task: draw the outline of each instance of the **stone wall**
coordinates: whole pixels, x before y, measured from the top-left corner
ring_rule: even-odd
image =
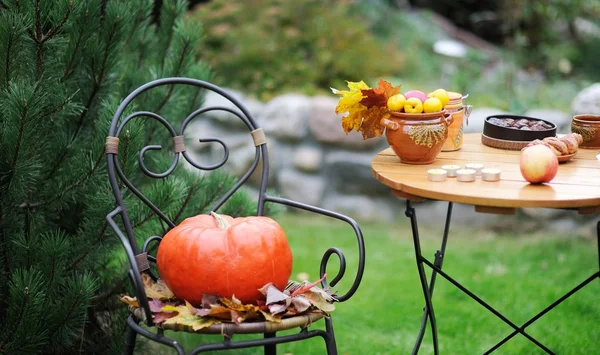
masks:
[[[228,90],[244,104],[266,133],[270,167],[269,186],[277,191],[281,196],[344,213],[361,220],[394,220],[402,217],[404,204],[390,195],[389,189],[375,180],[371,175],[370,162],[378,152],[388,147],[384,137],[363,140],[360,133],[354,131],[346,136],[341,127],[341,116],[334,113],[338,98],[334,96],[322,96],[310,97],[297,94],[288,94],[277,97],[266,103],[260,102],[234,90]],[[225,168],[239,176],[245,173],[254,159],[255,150],[248,130],[240,119],[227,112],[213,110],[203,119],[196,119],[187,132],[195,131],[193,137],[219,137],[227,143],[230,149],[230,156]],[[585,112],[600,114],[600,84],[596,84],[584,90],[574,99],[572,109],[573,113],[541,109],[527,111],[525,115],[549,120],[557,124],[559,133],[569,133],[572,114]],[[223,149],[217,144],[198,143],[192,147],[198,161],[205,163],[222,160]],[[474,107],[465,132],[482,132],[484,120],[487,116],[506,112],[493,108],[482,108]],[[455,206],[454,218],[464,223],[485,223],[497,217],[473,213],[472,206]],[[206,97],[206,106],[220,106],[235,108],[230,102],[211,92]],[[435,220],[443,220],[445,208],[437,206],[427,213]],[[253,176],[250,181],[256,185],[259,179]],[[553,215],[554,220],[560,220],[559,215]],[[537,216],[536,212],[531,212],[531,216]]]

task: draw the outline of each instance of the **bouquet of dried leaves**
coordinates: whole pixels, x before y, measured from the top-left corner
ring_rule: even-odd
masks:
[[[369,138],[382,136],[384,128],[379,121],[390,116],[386,101],[391,97],[400,93],[401,85],[395,86],[385,80],[380,79],[377,88],[370,88],[364,81],[356,82],[347,82],[349,90],[339,90],[331,88],[333,93],[341,96],[336,109],[336,114],[349,113],[342,118],[342,126],[346,134],[353,130],[361,132],[365,140]]]
[[[261,288],[260,292],[266,297],[266,301],[258,301],[256,305],[250,304],[242,304],[234,295],[231,299],[212,295],[203,295],[201,305],[192,305],[184,300],[177,299],[164,282],[159,279],[155,281],[148,275],[144,273],[142,277],[154,324],[175,325],[189,326],[195,331],[217,324],[226,322],[238,324],[248,321],[259,321],[280,322],[282,318],[310,312],[319,311],[327,315],[336,308],[333,304],[336,300],[335,295],[329,290],[322,289],[317,286],[323,279],[313,283],[289,281],[283,292],[270,283]],[[144,313],[139,311],[140,307],[136,298],[125,295],[121,297],[121,301],[129,305],[132,312],[142,318]]]

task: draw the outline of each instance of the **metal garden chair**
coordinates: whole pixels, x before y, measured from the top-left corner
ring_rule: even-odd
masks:
[[[137,317],[131,312],[127,320],[127,332],[124,353],[133,354],[137,334],[141,335],[151,340],[174,348],[179,355],[185,353],[181,345],[163,334],[165,329],[154,324],[147,297],[143,287],[141,273],[150,272],[150,264],[155,262],[155,256],[148,255],[149,245],[160,242],[161,237],[157,236],[150,237],[140,246],[136,241],[133,228],[123,198],[123,186],[140,199],[170,228],[174,228],[174,223],[138,190],[129,181],[119,163],[118,146],[118,138],[125,132],[124,128],[131,119],[143,117],[158,121],[167,129],[173,140],[174,153],[172,166],[164,173],[154,173],[147,169],[143,162],[143,156],[148,149],[160,149],[160,146],[149,145],[142,148],[139,154],[140,169],[148,176],[159,179],[169,176],[177,167],[181,157],[194,167],[201,170],[216,170],[226,163],[229,156],[229,149],[223,141],[217,138],[202,138],[201,142],[216,142],[222,145],[224,157],[220,163],[204,166],[194,161],[186,151],[183,136],[186,128],[191,121],[209,111],[216,110],[226,111],[238,117],[248,129],[248,134],[252,136],[256,148],[253,164],[233,188],[220,198],[212,210],[217,211],[248,179],[257,168],[262,159],[260,187],[258,193],[258,214],[263,215],[266,202],[285,205],[293,208],[323,215],[348,223],[356,235],[358,255],[358,267],[352,283],[348,291],[335,297],[340,302],[350,299],[357,289],[363,276],[365,257],[362,233],[357,223],[352,219],[341,214],[290,200],[266,194],[269,164],[267,146],[264,134],[246,108],[226,91],[210,83],[189,78],[164,78],[144,84],[129,94],[120,105],[114,115],[108,134],[106,146],[108,176],[114,193],[116,208],[107,215],[107,221],[119,238],[126,253],[129,264],[129,275],[133,283],[136,298],[145,317]],[[221,339],[215,343],[199,345],[191,351],[191,355],[207,351],[234,349],[264,346],[264,354],[276,354],[276,344],[305,340],[309,338],[320,337],[324,340],[327,354],[338,354],[331,317],[324,318],[325,329],[310,329],[310,325],[321,318],[310,315],[302,315],[284,319],[281,323],[260,322],[235,324],[215,324],[198,332],[224,335]],[[177,131],[161,116],[153,112],[141,111],[132,113],[123,118],[125,111],[136,97],[154,88],[173,85],[185,85],[212,91],[227,99],[237,107],[239,111],[224,107],[202,107],[189,114]],[[333,247],[327,250],[321,259],[320,268],[321,277],[325,274],[330,257],[335,254],[339,259],[339,270],[333,279],[327,278],[322,281],[322,287],[334,287],[344,276],[346,266],[345,257],[341,250]],[[250,333],[263,334],[262,338],[234,341],[233,336],[240,333]],[[301,328],[297,334],[277,335],[278,331],[292,328]],[[121,215],[123,231],[115,221],[117,215]],[[145,327],[139,323],[145,323]]]

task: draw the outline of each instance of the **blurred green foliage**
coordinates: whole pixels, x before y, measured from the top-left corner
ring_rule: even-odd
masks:
[[[504,0],[504,17],[513,31],[507,43],[509,49],[513,51],[519,63],[525,67],[530,67],[542,70],[548,76],[553,77],[557,76],[562,78],[575,77],[596,81],[600,80],[600,73],[597,69],[598,57],[600,53],[600,1],[596,0]]]
[[[378,38],[370,31],[368,22],[353,1],[338,1],[306,0],[302,1],[262,0],[233,2],[225,0],[214,0],[207,4],[198,7],[190,14],[205,26],[206,32],[205,45],[197,49],[199,57],[209,63],[216,73],[215,79],[219,84],[243,90],[262,99],[267,99],[276,94],[293,91],[314,94],[335,87],[345,86],[344,80],[355,81],[397,73],[403,67],[404,53],[392,42]]]
[[[278,0],[258,0],[239,2],[214,0],[191,11],[190,15],[205,27],[205,44],[197,50],[198,56],[210,63],[216,74],[215,80],[222,85],[240,90],[264,100],[291,91],[311,95],[327,93],[329,87],[344,88],[345,82],[363,80],[373,87],[381,77],[401,87],[403,91],[414,89],[430,91],[440,87],[470,95],[469,103],[477,107],[488,106],[520,114],[532,108],[547,108],[568,111],[573,97],[589,82],[600,79],[595,58],[600,58],[600,38],[575,32],[576,20],[584,17],[592,23],[600,17],[600,0],[564,0],[504,0],[503,18],[507,29],[505,45],[496,47],[494,54],[470,47],[466,58],[452,61],[433,52],[433,44],[440,39],[447,39],[449,35],[443,27],[438,25],[433,13],[426,10],[402,10],[385,0],[308,0],[297,2]],[[448,66],[454,66],[454,72],[447,73]]]

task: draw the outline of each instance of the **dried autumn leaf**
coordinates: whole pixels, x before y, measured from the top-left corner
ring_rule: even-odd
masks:
[[[206,308],[198,309],[197,310],[195,314],[202,317],[211,316],[209,317],[214,317],[222,319],[230,319],[231,317],[231,311],[229,308],[219,305],[211,305],[210,308]]]
[[[287,310],[288,305],[285,304],[275,303],[273,304],[268,305],[269,311],[272,315],[281,314],[285,313]]]
[[[266,305],[270,305],[271,304],[280,302],[289,299],[289,295],[288,295],[283,292],[279,290],[271,283],[270,283],[258,290],[266,296]]]
[[[148,274],[142,272],[142,279],[145,291],[148,298],[166,300],[175,298],[175,296],[169,289],[162,279],[160,279],[155,282]]]
[[[324,312],[328,313],[334,310],[335,306],[329,301],[320,293],[316,292],[315,292],[311,291],[304,293],[303,296],[307,298],[313,306],[314,306]]]
[[[137,299],[134,297],[124,295],[120,297],[120,301],[131,306],[135,307],[139,307],[139,305]]]
[[[370,108],[365,112],[363,114],[363,120],[361,124],[360,130],[362,134],[364,139],[381,136],[383,133],[385,127],[380,124],[381,118],[389,118],[389,112],[386,106],[382,107],[375,106]]]
[[[185,305],[181,305],[176,307],[172,306],[166,306],[162,309],[172,310],[173,308],[177,313],[177,315],[166,320],[165,320],[163,324],[167,324],[187,326],[191,326],[194,331],[195,331],[211,326],[211,325],[220,323],[220,321],[214,318],[207,318],[199,317],[191,313],[190,309]]]
[[[256,312],[260,311],[259,310],[258,306],[254,305],[245,305],[241,303],[241,301],[234,296],[232,296],[232,299],[224,298],[220,298],[219,300],[223,305],[231,310],[238,311],[247,312],[251,311]]]
[[[362,119],[362,112],[368,109],[363,105],[359,103],[364,97],[361,90],[370,88],[362,81],[359,82],[348,82],[348,88],[351,90],[338,90],[331,88],[334,94],[342,95],[336,107],[335,112],[339,114],[347,112],[349,114],[342,118],[342,126],[345,132],[348,133],[353,130],[359,130]]]
[[[311,305],[311,303],[308,299],[303,296],[296,296],[291,298],[291,302],[294,307],[298,313],[301,313],[309,309]]]
[[[369,108],[376,106],[383,107],[387,107],[387,101],[390,97],[400,93],[401,85],[394,87],[388,82],[382,79],[378,83],[378,87],[371,89],[362,89],[361,92],[364,97],[359,103]]]
[[[266,321],[279,323],[281,321],[283,314],[272,314],[269,312],[268,312],[261,310],[260,313],[262,314]]]

